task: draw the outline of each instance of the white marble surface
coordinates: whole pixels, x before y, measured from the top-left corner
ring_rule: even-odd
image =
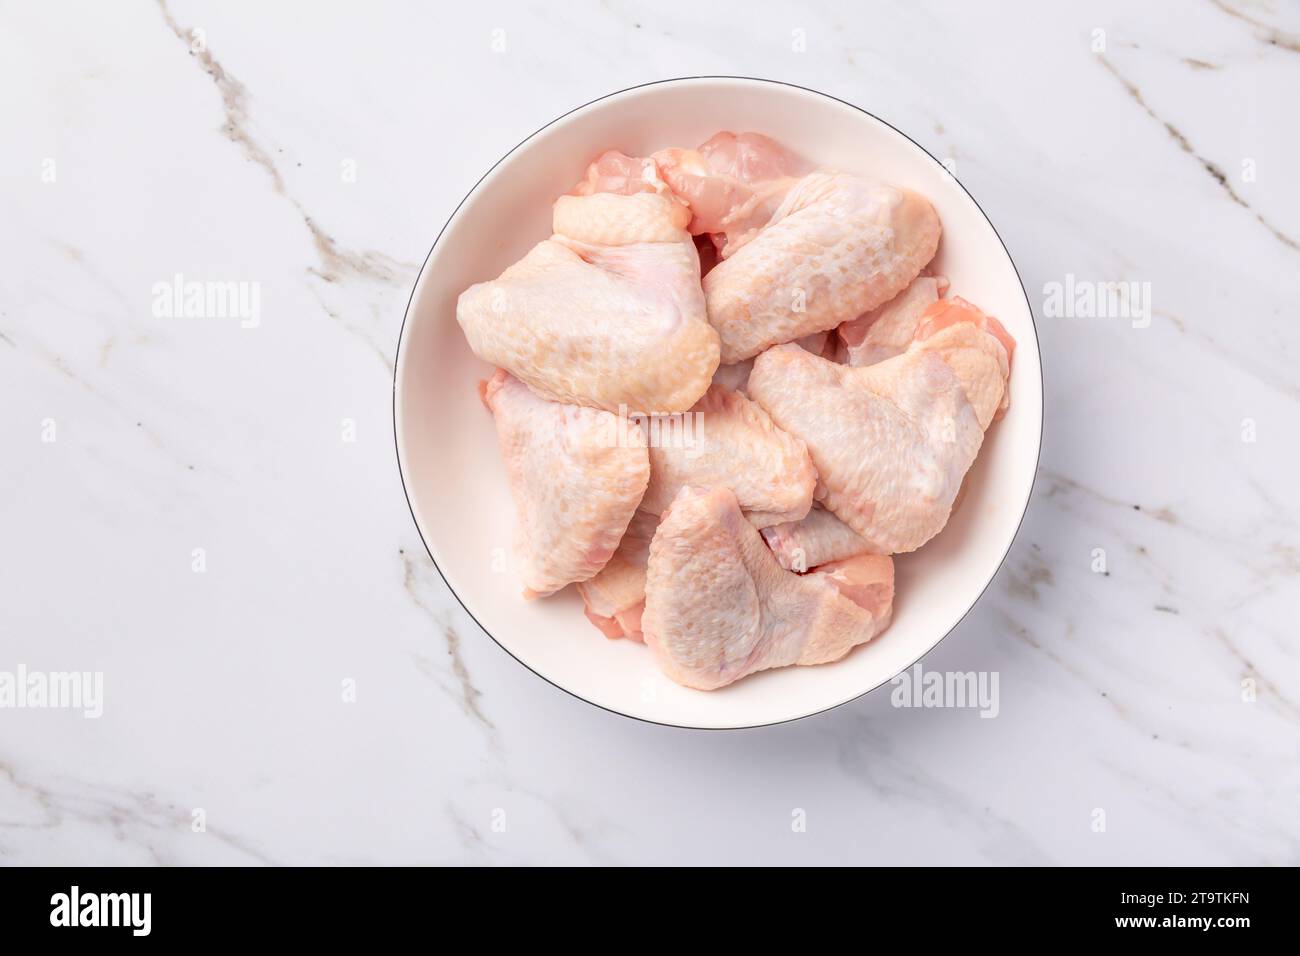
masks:
[[[1280,2],[839,5],[836,13],[778,3],[282,4],[0,4],[0,667],[104,672],[104,716],[94,721],[68,710],[0,710],[0,863],[1300,863],[1300,505],[1300,335],[1298,317],[1300,8]],[[439,580],[418,539],[398,482],[391,427],[391,362],[410,285],[440,225],[481,172],[527,133],[591,97],[648,80],[697,73],[755,74],[813,86],[874,111],[947,159],[1002,233],[1034,302],[1046,366],[1046,431],[1039,482],[1018,542],[985,599],[925,662],[927,669],[998,671],[1001,713],[894,709],[885,691],[793,725],[735,733],[688,732],[635,723],[561,694],[520,667],[477,630]],[[262,322],[154,317],[151,288],[175,276],[259,282]],[[1152,323],[1044,316],[1043,286],[1065,279],[1150,282]],[[1108,575],[1092,571],[1095,548],[1106,549]],[[356,703],[341,702],[342,680],[356,681]],[[341,420],[356,421],[356,442],[341,441]],[[193,549],[206,550],[206,573],[192,572]]]

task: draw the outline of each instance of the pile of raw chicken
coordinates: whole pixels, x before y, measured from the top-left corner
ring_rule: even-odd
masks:
[[[915,551],[944,528],[990,424],[1006,409],[1013,340],[998,321],[959,297],[945,297],[948,281],[927,269],[940,243],[941,221],[925,197],[869,178],[811,165],[765,136],[722,132],[696,149],[667,148],[643,159],[609,151],[592,162],[583,181],[553,204],[553,234],[497,278],[468,288],[458,299],[457,318],[475,354],[499,369],[479,390],[494,420],[517,513],[516,561],[529,599],[577,584],[589,619],[607,636],[643,641],[668,677],[691,688],[716,689],[765,668],[834,662],[888,627],[894,596],[893,554]]]

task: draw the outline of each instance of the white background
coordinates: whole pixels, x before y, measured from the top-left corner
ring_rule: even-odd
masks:
[[[1300,863],[1300,716],[1298,468],[1300,199],[1296,185],[1300,17],[1295,4],[1226,0],[1206,3],[926,4],[629,3],[443,4],[0,3],[0,669],[103,671],[105,702],[99,721],[65,710],[0,710],[0,861],[7,863],[706,863]],[[520,667],[477,630],[439,580],[414,529],[398,480],[391,428],[391,361],[412,280],[442,222],[487,167],[535,128],[588,99],[640,82],[701,72],[764,76],[814,87],[873,111],[946,160],[1002,233],[1034,303],[1046,366],[1046,433],[1039,481],[1020,537],[985,599],[925,662],[926,669],[998,671],[1001,714],[893,708],[887,691],[792,725],[734,733],[690,732],[634,723],[562,694]],[[175,276],[260,282],[262,322],[154,317],[151,287]],[[1149,281],[1155,311],[1148,329],[1122,319],[1045,317],[1042,287],[1070,274],[1086,281]],[[193,549],[205,549],[206,573],[192,572]],[[1091,570],[1101,547],[1109,574]]]

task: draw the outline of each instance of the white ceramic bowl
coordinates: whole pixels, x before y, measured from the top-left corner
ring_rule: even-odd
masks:
[[[977,204],[934,158],[900,132],[861,109],[817,92],[776,82],[742,78],[696,77],[654,83],[609,95],[556,119],[512,150],[479,181],[445,224],[422,268],[404,320],[396,363],[394,409],[398,461],[413,517],[431,556],[450,588],[487,634],[533,672],[584,700],[624,715],[665,724],[703,728],[735,728],[776,723],[824,711],[873,690],[921,658],[953,628],[978,599],[1007,554],[1027,506],[1039,456],[1042,414],[1041,364],[1031,311],[1015,268],[999,237]],[[1018,342],[1012,370],[1010,412],[990,430],[968,481],[967,496],[943,533],[918,552],[896,558],[897,589],[893,623],[883,635],[834,664],[767,671],[712,693],[683,688],[662,677],[643,644],[604,638],[586,619],[574,588],[547,599],[526,603],[508,559],[514,517],[490,415],[480,404],[475,384],[492,370],[472,355],[454,318],[457,295],[472,283],[493,278],[550,232],[551,203],[580,179],[589,160],[608,148],[639,156],[669,145],[694,146],[720,130],[761,131],[821,164],[867,174],[917,190],[935,205],[945,230],[935,267],[951,279],[951,290],[998,317]]]

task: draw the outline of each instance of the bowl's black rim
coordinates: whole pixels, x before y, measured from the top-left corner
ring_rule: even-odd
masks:
[[[944,165],[924,147],[889,122],[854,104],[824,92],[788,82],[766,78],[730,75],[694,75],[651,81],[609,93],[577,106],[540,127],[513,147],[486,171],[456,206],[434,240],[413,285],[399,332],[393,372],[393,433],[399,476],[412,520],[429,557],[450,592],[473,621],[501,650],[540,679],[575,698],[607,712],[652,725],[690,730],[715,731],[748,730],[785,724],[817,716],[859,700],[885,685],[892,677],[844,701],[807,714],[765,723],[732,727],[701,727],[669,723],[629,714],[590,700],[559,684],[525,664],[486,629],[450,584],[433,556],[414,512],[405,478],[397,429],[397,379],[404,333],[416,290],[438,242],[465,202],[500,164],[538,134],[570,115],[606,99],[636,90],[669,83],[698,80],[744,80],[788,87],[828,98],[873,118],[905,138],[938,165]],[[978,595],[947,632],[904,670],[913,667],[931,653],[956,629],[985,594],[1006,561],[1023,525],[1037,480],[1042,451],[1045,414],[1040,415],[1040,431],[1034,473],[1019,521],[1005,552]],[[977,207],[998,239],[1022,289],[1036,340],[1040,378],[1040,399],[1045,413],[1044,387],[1041,344],[1032,307],[1017,266],[996,228],[978,202],[955,176],[950,176]]]

